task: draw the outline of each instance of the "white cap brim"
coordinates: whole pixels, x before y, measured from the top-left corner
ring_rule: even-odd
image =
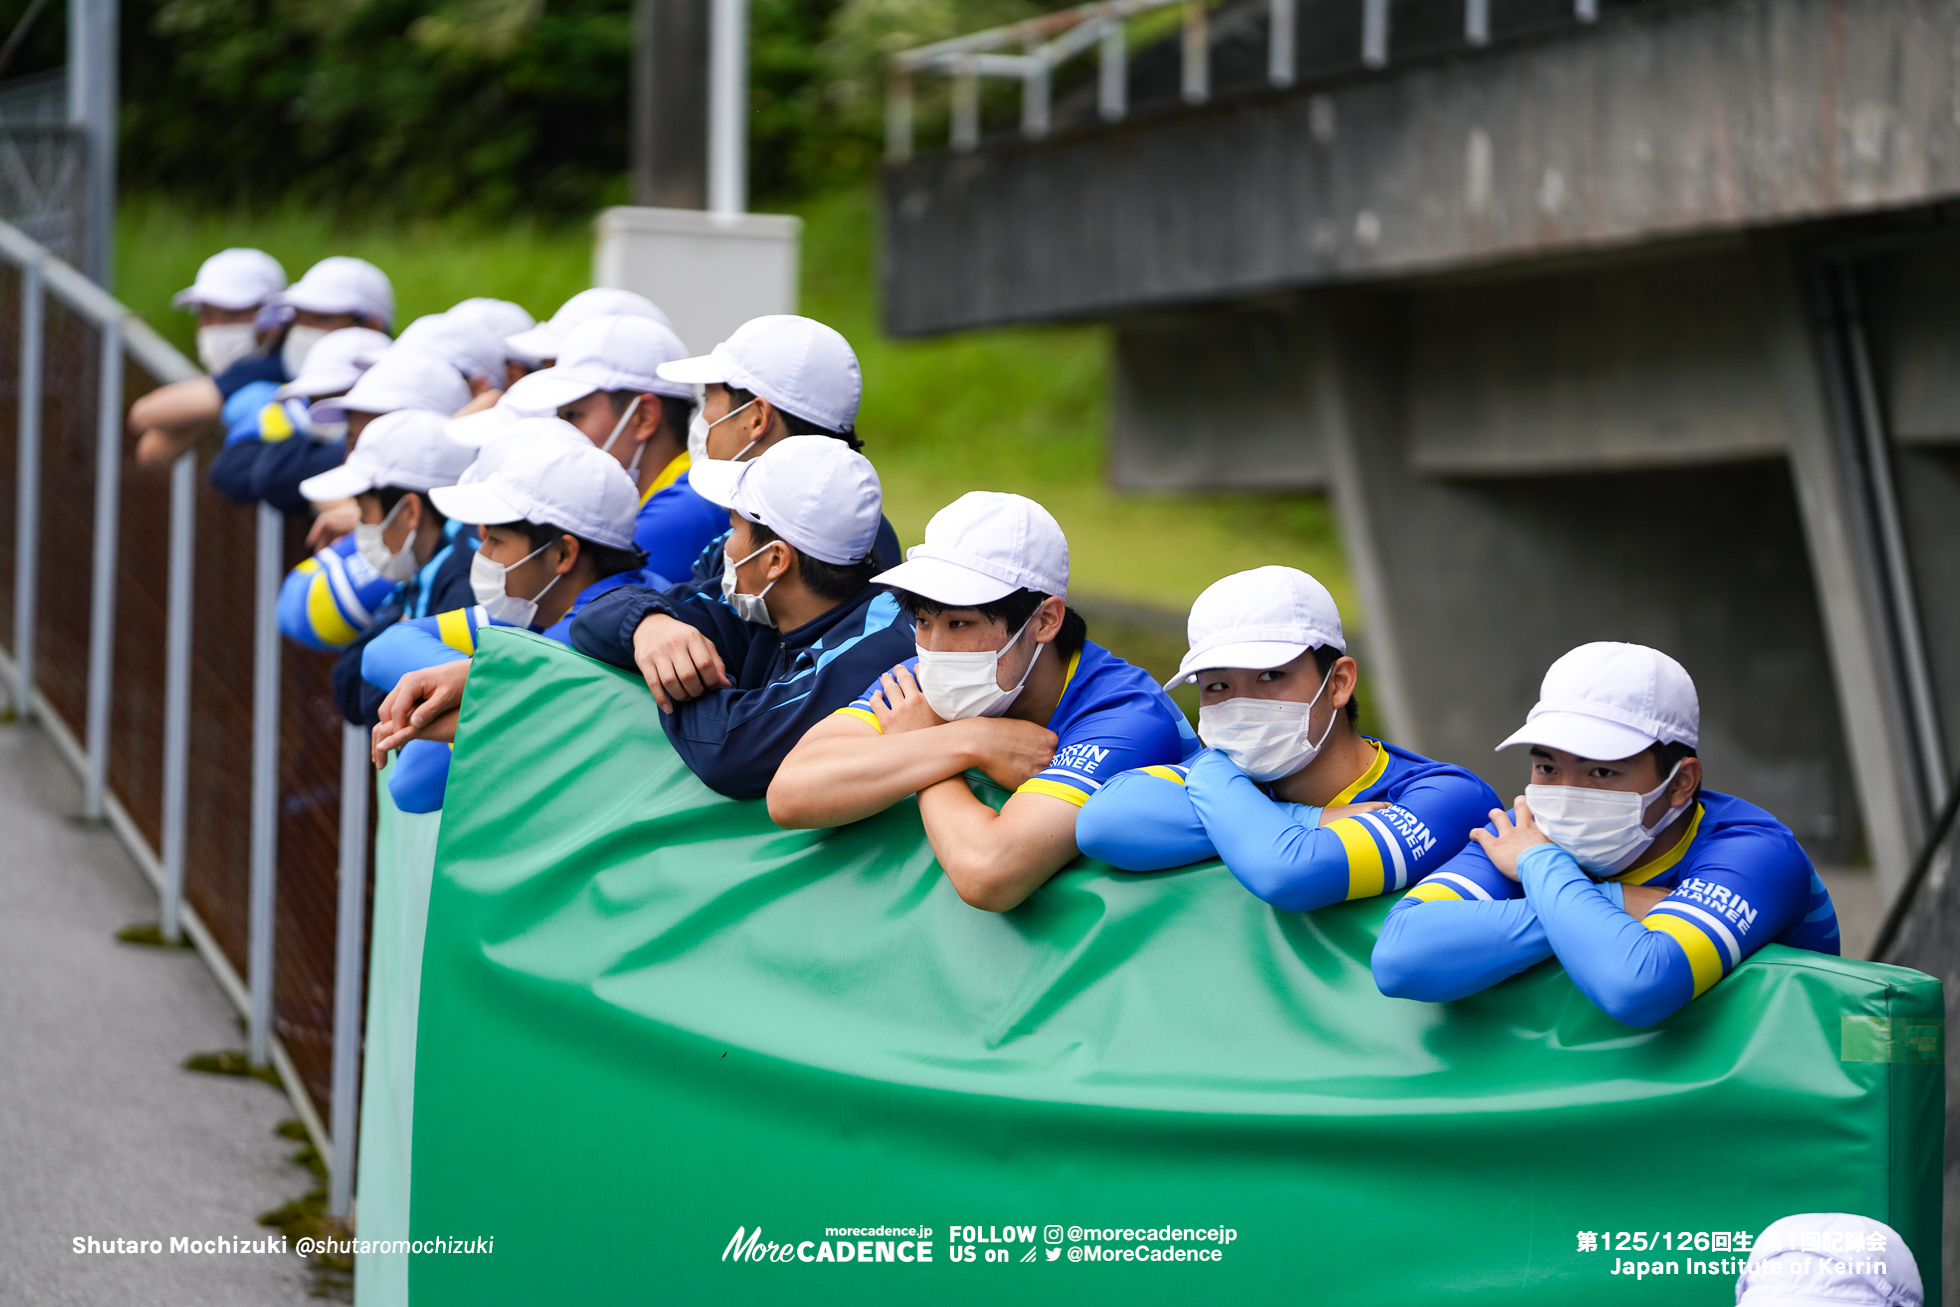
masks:
[[[172,299],[172,306],[181,309],[193,309],[207,306],[228,311],[239,311],[261,307],[267,300],[248,296],[231,296],[220,292],[200,291],[195,285],[177,293]]]
[[[494,481],[486,480],[467,484],[460,484],[433,489],[430,493],[431,502],[447,517],[472,525],[495,525],[526,520],[527,510],[511,503],[498,489]]]
[[[871,578],[873,583],[905,590],[948,607],[971,607],[1001,599],[1023,587],[936,557],[915,557]]]
[[[532,374],[537,379],[529,383],[525,397],[527,404],[533,408],[549,410],[555,414],[558,408],[586,397],[603,388],[602,383],[577,371],[555,367]]]
[[[534,363],[556,358],[562,343],[563,334],[542,323],[532,329],[501,338],[508,355]]]
[[[284,399],[296,396],[310,398],[327,395],[336,396],[346,393],[358,381],[360,374],[357,369],[351,377],[344,375],[330,376],[322,374],[304,374],[275,391],[275,399]]]
[[[690,385],[726,384],[731,374],[727,362],[710,354],[660,364],[655,371],[663,380]]]
[[[317,503],[348,499],[375,489],[373,477],[351,462],[342,465],[302,481],[297,488],[307,500]]]
[[[1539,714],[1497,746],[1496,752],[1522,743],[1558,749],[1590,761],[1614,761],[1633,757],[1656,743],[1655,737],[1623,724],[1576,712],[1554,711]]]
[[[1189,680],[1199,671],[1223,668],[1266,670],[1284,665],[1306,653],[1312,646],[1302,644],[1268,641],[1244,641],[1191,651],[1182,660],[1178,674],[1173,683]]]
[[[704,460],[690,465],[688,472],[689,485],[698,494],[712,504],[725,508],[734,508],[740,483],[747,473],[747,469],[755,465],[755,460],[740,461],[724,460]]]

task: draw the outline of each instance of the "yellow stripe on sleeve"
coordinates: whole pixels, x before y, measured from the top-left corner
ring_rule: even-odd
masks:
[[[1408,898],[1423,901],[1462,900],[1463,896],[1454,889],[1440,882],[1423,881],[1419,883],[1404,896]]]
[[[882,726],[875,714],[869,711],[853,706],[846,706],[835,711],[832,715],[838,715],[852,717],[865,722],[882,735]]]
[[[1079,807],[1086,803],[1088,795],[1075,787],[1059,782],[1034,778],[1023,783],[1014,793],[1018,794],[1025,793],[1041,794],[1060,799]]]
[[[1174,782],[1180,785],[1186,785],[1185,777],[1171,767],[1162,765],[1149,765],[1140,769],[1146,774],[1157,778]]]
[[[468,620],[468,609],[458,609],[439,614],[437,618],[438,634],[442,641],[449,646],[466,655],[474,655],[475,644]]]
[[[357,638],[360,632],[346,620],[334,598],[328,576],[314,564],[314,574],[308,582],[306,605],[308,621],[316,638],[330,647],[344,647]]]
[[[1364,824],[1354,818],[1343,818],[1326,827],[1339,837],[1347,853],[1349,871],[1348,900],[1377,896],[1385,891],[1385,870],[1381,853],[1372,835]]]
[[[261,411],[259,425],[259,435],[263,442],[276,442],[288,438],[294,434],[295,429],[283,403],[276,402],[266,405]]]
[[[316,557],[310,556],[295,566],[294,571],[303,574],[310,574],[321,570],[321,566]]]
[[[1674,913],[1654,912],[1642,919],[1648,929],[1666,934],[1681,946],[1689,962],[1694,980],[1694,996],[1698,997],[1724,975],[1722,958],[1714,942],[1697,927]]]

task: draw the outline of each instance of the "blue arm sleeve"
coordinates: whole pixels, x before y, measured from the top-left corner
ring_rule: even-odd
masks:
[[[1390,911],[1372,955],[1372,970],[1379,989],[1385,996],[1431,1002],[1451,1001],[1480,991],[1553,956],[1541,922],[1527,899],[1425,900],[1410,894]]]
[[[1210,749],[1193,758],[1186,787],[1190,802],[1226,867],[1256,896],[1286,911],[1306,911],[1350,898],[1349,851],[1339,831],[1319,825],[1319,809],[1275,803],[1224,755]],[[1359,838],[1373,840],[1365,831]]]
[[[1138,872],[1156,871],[1208,860],[1218,855],[1186,792],[1181,767],[1155,766],[1120,773],[1086,801],[1077,819],[1076,840],[1082,853],[1122,870]]]
[[[1579,989],[1607,1014],[1632,1027],[1650,1026],[1672,1014],[1701,991],[1686,946],[1669,932],[1672,915],[1650,913],[1646,920],[1636,920],[1615,904],[1605,887],[1593,881],[1566,851],[1548,843],[1530,848],[1519,858],[1518,869],[1528,900],[1542,922],[1546,938]]]
[[[391,691],[403,676],[410,672],[467,659],[471,653],[453,646],[444,639],[443,630],[445,623],[453,627],[467,624],[469,642],[473,650],[477,614],[466,611],[459,613],[397,622],[364,646],[361,658],[361,679],[384,691]]]
[[[452,753],[450,745],[424,740],[412,740],[400,750],[389,778],[390,796],[400,811],[421,814],[437,811],[442,806]]]

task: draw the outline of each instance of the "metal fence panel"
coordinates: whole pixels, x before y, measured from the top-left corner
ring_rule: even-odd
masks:
[[[87,319],[50,294],[46,309],[41,478],[41,545],[38,568],[36,681],[39,689],[76,741],[85,735],[91,594],[89,578],[94,519],[100,332]]]
[[[161,850],[163,745],[168,565],[169,513],[169,469],[140,469],[134,461],[135,436],[125,432],[120,506],[109,750],[109,785],[150,847]],[[126,403],[156,387],[157,381],[131,359],[124,366],[124,394]]]

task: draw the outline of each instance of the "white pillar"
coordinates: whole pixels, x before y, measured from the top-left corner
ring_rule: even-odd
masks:
[[[85,138],[84,224],[85,246],[80,259],[81,270],[104,289],[112,289],[119,103],[118,64],[119,0],[68,0],[68,75],[70,123],[83,131]]]
[[[747,211],[748,21],[747,0],[711,0],[709,103],[709,211],[720,214],[737,214]]]

